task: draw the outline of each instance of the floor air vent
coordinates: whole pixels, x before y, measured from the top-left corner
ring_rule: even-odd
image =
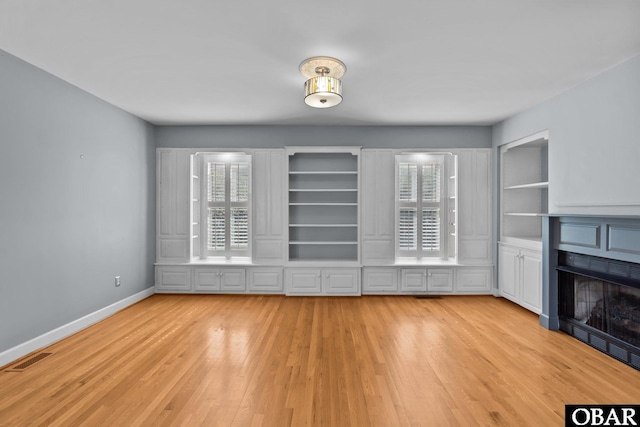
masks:
[[[419,295],[414,297],[417,299],[441,299],[442,297],[438,295]]]
[[[54,353],[39,353],[28,359],[6,370],[8,372],[21,372],[28,368],[37,362],[49,356]]]

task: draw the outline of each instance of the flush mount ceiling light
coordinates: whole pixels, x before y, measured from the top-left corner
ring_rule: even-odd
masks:
[[[346,67],[344,63],[337,59],[330,57],[319,56],[309,58],[303,61],[299,67],[301,73],[308,79],[305,83],[305,103],[311,107],[320,108],[326,108],[338,105],[342,100],[342,83],[339,79],[346,73]]]

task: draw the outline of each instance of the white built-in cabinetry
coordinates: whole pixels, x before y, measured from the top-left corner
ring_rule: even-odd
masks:
[[[360,268],[320,268],[306,267],[304,268],[292,267],[286,269],[285,273],[286,293],[289,295],[360,295]]]
[[[285,281],[286,293],[290,295],[360,295],[359,234],[359,163],[360,147],[288,147],[286,151],[288,159],[288,264],[285,270]]]
[[[500,239],[498,251],[498,274],[500,294],[530,310],[540,314],[541,308],[542,282],[542,217],[548,213],[548,132],[545,131],[510,143],[500,147]]]
[[[186,264],[156,265],[156,292],[161,293],[258,293],[262,294],[275,293],[284,294],[283,267],[244,266],[224,267],[212,265],[190,263]]]
[[[284,150],[280,149],[262,149],[253,151],[252,175],[253,179],[253,213],[252,217],[253,253],[252,261],[257,264],[282,265],[285,260],[286,244],[285,237],[286,233],[285,224],[285,182],[286,160]]]
[[[492,184],[491,149],[459,149],[447,150],[458,159],[449,169],[448,204],[454,227],[450,227],[449,239],[457,239],[457,245],[451,241],[448,247],[457,248],[457,256],[444,262],[437,261],[422,264],[398,263],[395,258],[395,156],[413,150],[363,149],[361,154],[362,164],[361,188],[362,196],[361,218],[362,230],[362,294],[417,294],[421,293],[490,294],[494,286],[492,244]]]
[[[442,293],[448,293],[453,291],[453,269],[410,268],[401,268],[401,290],[405,292],[426,292],[426,291]]]
[[[362,293],[374,295],[391,294],[443,294],[447,293],[458,294],[490,294],[493,287],[493,270],[489,267],[473,267],[454,265],[448,268],[434,267],[363,267],[363,274]]]
[[[358,261],[359,235],[358,231],[359,181],[359,147],[329,148],[289,147],[287,151],[288,157],[288,211],[289,261],[316,261],[327,260],[335,262],[350,261]]]
[[[395,151],[388,149],[364,149],[361,154],[362,162],[362,174],[361,178],[362,186],[362,210],[361,220],[362,228],[362,261],[364,265],[388,265],[395,262],[395,167]]]
[[[242,152],[252,156],[251,258],[239,261],[200,259],[198,200],[202,178],[192,160],[195,154],[205,150],[160,148],[158,152],[156,292],[173,293],[269,293],[297,295],[426,294],[489,294],[494,287],[491,216],[492,180],[490,149],[447,149],[457,160],[457,165],[448,176],[448,208],[456,226],[447,229],[454,253],[451,259],[399,264],[395,257],[396,232],[395,156],[413,151],[400,149],[361,149],[357,147],[288,147],[268,149],[206,150],[210,152]]]
[[[521,248],[505,244],[501,244],[499,252],[500,278],[500,288],[502,296],[511,300],[536,313],[540,314],[542,306],[542,258],[541,251]]]
[[[183,262],[189,258],[190,254],[189,245],[191,222],[189,214],[190,204],[190,150],[177,149],[175,150],[158,150],[157,163],[157,185],[156,260],[160,262]]]

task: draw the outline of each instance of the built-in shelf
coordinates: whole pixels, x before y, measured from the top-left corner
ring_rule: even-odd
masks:
[[[519,185],[515,185],[509,186],[504,188],[504,190],[525,189],[544,189],[548,188],[549,183],[546,181],[544,182],[538,182]]]
[[[302,203],[295,202],[293,203],[289,203],[290,206],[357,206],[357,203],[328,203],[320,202],[306,203],[308,202]]]
[[[292,245],[357,245],[358,241],[290,241],[289,243]]]
[[[356,192],[359,190],[355,189],[341,189],[331,188],[329,189],[289,189],[290,192]]]
[[[303,227],[320,228],[324,227],[328,228],[343,227],[357,227],[357,224],[291,224],[288,226],[293,227]]]
[[[500,295],[538,314],[542,307],[542,249],[543,217],[547,215],[549,182],[548,167],[548,134],[546,131],[500,146],[500,234],[498,250],[498,286]]]
[[[532,217],[540,217],[545,215],[547,214],[542,213],[538,213],[520,212],[505,212],[504,215],[509,216],[513,216]]]
[[[360,150],[344,147],[336,147],[323,152],[314,147],[309,151],[305,148],[296,148],[289,157],[288,195],[289,234],[289,261],[318,261],[330,259],[339,259],[352,262],[358,260],[358,185],[358,155],[354,153]]]
[[[290,176],[291,175],[356,175],[358,171],[289,171]]]
[[[548,166],[548,136],[547,132],[542,133],[507,144],[500,148],[501,164],[501,194],[500,207],[501,211],[500,228],[500,240],[511,237],[517,238],[542,235],[542,218],[548,211],[548,191],[549,187]]]

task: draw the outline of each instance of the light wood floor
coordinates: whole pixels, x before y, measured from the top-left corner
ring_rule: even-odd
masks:
[[[472,426],[476,425],[533,426],[562,426],[565,403],[640,403],[640,373],[559,332],[550,332],[538,326],[537,316],[509,302],[491,297],[444,297],[440,299],[418,299],[411,297],[324,297],[155,295],[89,328],[44,350],[54,354],[21,372],[0,371],[0,426],[52,425],[63,426],[145,426],[168,425],[203,426]]]

